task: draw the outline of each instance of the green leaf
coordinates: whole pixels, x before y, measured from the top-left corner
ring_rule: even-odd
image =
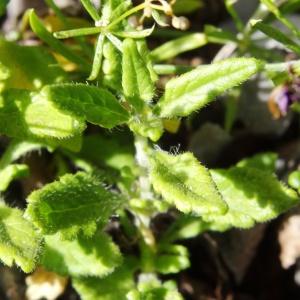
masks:
[[[47,51],[40,47],[34,46],[24,46],[11,42],[5,41],[4,39],[0,39],[0,90],[11,88],[28,89],[32,90],[41,88],[45,84],[55,83],[61,81],[65,78],[65,74],[61,68],[59,68],[55,60]]]
[[[223,216],[208,215],[204,216],[204,220],[211,223],[211,227],[217,230],[225,230],[232,227],[245,228],[250,228],[257,222],[264,222],[274,218],[299,203],[298,195],[293,190],[289,189],[277,180],[275,176],[268,171],[258,169],[250,167],[233,167],[228,170],[217,170],[211,171],[212,176],[220,192],[227,203],[229,208],[228,212]]]
[[[20,210],[7,207],[2,203],[0,203],[0,258],[3,263],[11,267],[14,262],[25,272],[28,273],[34,270],[40,252],[41,244],[40,246],[41,238],[34,230],[31,224],[25,219],[24,219]]]
[[[206,214],[225,214],[227,210],[227,206],[218,191],[212,179],[208,170],[198,162],[196,158],[190,153],[186,153],[179,155],[171,155],[161,151],[156,151],[153,155],[151,163],[152,167],[150,176],[154,189],[163,196],[164,199],[168,202],[175,205],[179,210],[185,213],[194,213],[199,215]]]
[[[171,80],[167,83],[165,93],[158,103],[157,109],[162,117],[186,116],[208,104],[227,90],[236,86],[248,79],[262,69],[263,65],[262,62],[252,58],[232,58],[210,65],[200,67],[183,75]]]
[[[114,133],[114,134],[107,137],[97,134],[85,136],[83,141],[83,145],[79,156],[92,162],[92,163],[102,167],[105,166],[120,170],[124,167],[134,168],[135,164],[134,153],[133,140],[131,135],[127,135],[122,132],[122,135]]]
[[[53,106],[54,105],[39,93],[31,93],[25,90],[8,90],[3,93],[0,98],[0,133],[12,137],[33,139],[38,138],[60,139],[69,138],[81,133],[85,128],[85,124],[82,119],[61,112]]]
[[[35,13],[33,9],[30,9],[28,12],[30,25],[34,33],[44,42],[51,47],[51,49],[60,54],[66,58],[70,61],[73,62],[81,67],[84,71],[88,71],[88,62],[69,48],[63,43],[55,38],[46,28],[44,25]]]
[[[82,300],[115,300],[117,299],[122,300],[126,300],[126,296],[129,291],[134,288],[134,272],[136,269],[136,262],[130,259],[127,259],[122,266],[117,269],[110,275],[102,279],[90,277],[91,278],[73,278],[72,282],[74,287],[79,294]]]
[[[288,180],[288,184],[293,188],[298,190],[299,192],[300,186],[300,171],[296,170],[298,171],[294,171],[289,175]]]
[[[112,128],[126,122],[129,116],[127,112],[113,95],[107,90],[95,86],[91,86],[84,84],[58,84],[56,85],[50,85],[43,88],[42,93],[49,101],[53,102],[58,109],[67,113],[70,113],[75,116],[81,118],[85,118],[88,122],[107,128]]]
[[[151,73],[147,66],[146,58],[139,48],[137,42],[131,39],[126,39],[123,43],[123,58],[122,67],[123,71],[122,80],[122,84],[125,96],[127,101],[135,108],[139,111],[142,110],[145,102],[150,103],[154,95],[155,88],[152,79]]]
[[[89,80],[91,81],[97,79],[98,76],[101,69],[103,56],[103,47],[105,39],[105,35],[104,34],[100,34],[98,37],[95,49],[95,52],[92,66],[92,70],[88,79]]]
[[[139,277],[139,281],[137,289],[132,290],[127,295],[127,300],[171,300],[169,299],[176,300],[184,300],[180,294],[177,289],[176,283],[172,281],[167,281],[163,283],[159,280],[158,280],[154,274],[148,274],[141,274]]]
[[[221,44],[225,44],[229,42],[233,42],[236,43],[237,41],[237,39],[233,33],[229,31],[226,31],[220,28],[218,28],[212,25],[205,25],[204,31],[208,42]]]
[[[81,232],[86,236],[91,236],[96,232],[97,226],[101,228],[107,223],[109,218],[120,205],[123,199],[118,194],[111,192],[104,187],[102,178],[92,174],[79,172],[74,175],[68,174],[60,178],[60,180],[46,185],[41,189],[35,191],[28,196],[28,206],[26,212],[26,216],[45,234],[53,234],[59,232],[67,239],[72,239]]]
[[[179,245],[161,245],[159,251],[159,253],[155,260],[155,267],[156,271],[162,274],[172,274],[177,273],[189,267],[190,265],[188,249],[183,246]]]
[[[268,25],[259,20],[251,20],[251,23],[252,27],[261,31],[266,35],[282,44],[287,48],[296,53],[300,56],[300,45],[298,44],[288,37],[286,33],[280,31],[280,30],[273,26]]]
[[[275,172],[276,168],[276,162],[278,158],[278,154],[276,153],[270,152],[266,152],[264,153],[260,153],[255,155],[255,156],[241,160],[237,165],[239,167],[249,167],[254,168],[268,172],[273,173]]]
[[[176,39],[168,42],[154,49],[151,53],[151,58],[155,61],[157,62],[170,59],[171,58],[175,57],[181,53],[199,48],[207,44],[206,36],[204,34],[200,33],[193,33]]]
[[[99,14],[98,14],[97,10],[93,4],[92,4],[90,0],[80,0],[82,4],[86,10],[93,19],[94,21],[98,21],[100,18]]]
[[[203,2],[200,0],[177,0],[173,6],[173,10],[176,15],[190,14],[191,13],[197,10],[203,6]]]
[[[73,241],[61,240],[58,234],[45,237],[45,247],[41,263],[47,270],[57,273],[63,276],[67,276],[69,275],[77,277],[84,276],[92,276],[103,277],[113,272],[116,267],[122,262],[122,257],[118,248],[107,234],[101,233],[97,233],[91,238],[83,238],[81,237]]]
[[[28,165],[20,164],[13,164],[6,166],[4,169],[0,170],[0,192],[2,192],[6,190],[11,182],[16,179],[23,177],[25,177],[29,174],[29,170],[27,166]]]

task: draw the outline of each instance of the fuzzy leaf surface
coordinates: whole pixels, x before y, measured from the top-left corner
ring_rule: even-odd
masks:
[[[126,39],[123,43],[123,55],[122,68],[123,66],[122,84],[125,96],[127,101],[134,107],[138,110],[140,110],[143,108],[144,102],[150,102],[154,94],[154,84],[152,80],[151,75],[146,63],[145,58],[138,47],[138,43],[134,40],[130,39]]]
[[[61,112],[49,101],[42,97],[40,93],[31,93],[26,90],[11,90],[4,91],[0,98],[0,133],[4,134],[10,137],[34,139],[35,138],[41,138],[60,139],[69,138],[81,133],[85,129],[85,125],[82,119]]]
[[[258,72],[263,66],[262,62],[252,58],[231,58],[217,63],[202,67],[200,67],[183,75],[171,80],[167,83],[165,93],[158,103],[157,109],[161,117],[165,117],[186,116],[208,104],[220,95],[229,89],[234,87],[240,84]]]
[[[74,278],[72,281],[74,287],[81,297],[82,300],[115,300],[117,299],[122,300],[126,300],[126,296],[129,291],[134,288],[134,275],[135,267],[131,260],[126,260],[123,265],[118,268],[110,275],[102,279],[94,277],[84,278]]]
[[[211,171],[213,179],[217,185],[218,189],[227,203],[229,208],[227,214],[220,216],[209,215],[204,217],[205,221],[211,222],[211,228],[218,230],[225,230],[231,227],[246,228],[250,228],[257,222],[265,222],[276,217],[280,214],[299,203],[299,199],[296,193],[279,182],[275,176],[271,174],[269,170],[258,169],[250,167],[233,167],[228,170],[215,170]]]
[[[123,108],[116,98],[107,90],[93,86],[82,84],[60,84],[56,85],[50,85],[43,88],[42,92],[48,100],[52,102],[62,111],[72,114],[76,116],[85,118],[88,122],[107,128],[111,128],[121,124],[127,121],[129,116],[127,111]]]
[[[1,203],[0,206],[0,258],[3,263],[11,267],[14,262],[26,273],[31,272],[35,266],[39,255],[41,238],[34,230],[34,229],[30,222],[23,218],[22,212],[20,210],[8,207]]]
[[[113,212],[120,206],[122,199],[120,196],[106,189],[103,185],[102,178],[92,174],[81,172],[74,174],[70,174],[64,175],[60,180],[49,184],[40,189],[31,193],[28,198],[28,206],[26,211],[26,215],[37,227],[41,229],[44,234],[53,234],[59,232],[67,239],[72,239],[81,232],[86,236],[92,236],[96,231],[97,227],[103,227],[106,223]]]
[[[79,238],[71,241],[67,240],[62,240],[58,234],[45,237],[45,248],[41,263],[48,270],[57,273],[63,276],[67,276],[69,275],[78,277],[81,276],[90,276],[103,277],[113,272],[116,267],[122,262],[122,257],[118,248],[107,234],[103,233],[97,233],[91,238]]]
[[[175,205],[179,210],[185,213],[194,213],[199,215],[206,214],[225,214],[227,210],[227,205],[218,191],[214,183],[208,170],[198,162],[192,153],[186,153],[179,155],[171,155],[165,152],[160,151],[156,151],[152,160],[152,168],[150,176],[154,189],[163,196],[164,199],[168,202]]]

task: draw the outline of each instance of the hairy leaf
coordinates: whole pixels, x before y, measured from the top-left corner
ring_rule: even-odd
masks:
[[[4,92],[0,98],[0,133],[4,134],[11,137],[35,139],[36,138],[54,138],[58,139],[69,138],[80,133],[84,130],[85,125],[82,119],[60,112],[51,102],[46,100],[40,93],[31,93],[26,90],[9,90]]]
[[[131,261],[129,258],[122,266],[117,269],[110,275],[102,279],[90,277],[91,278],[73,278],[73,285],[81,297],[82,300],[115,300],[117,299],[122,300],[126,300],[126,296],[129,291],[134,288],[134,280],[135,262]]]
[[[210,227],[216,230],[225,230],[233,226],[241,228],[250,228],[257,222],[264,222],[276,217],[298,203],[300,203],[296,193],[279,182],[274,175],[267,171],[250,167],[233,167],[228,170],[217,170],[211,171],[214,180],[218,188],[228,205],[229,209],[227,213],[223,216],[206,215],[203,220],[211,222]]]
[[[88,122],[102,126],[106,128],[112,128],[127,121],[129,116],[127,111],[123,108],[116,98],[108,91],[102,88],[100,88],[83,84],[59,84],[57,85],[50,85],[43,88],[42,93],[48,100],[55,104],[56,107],[60,110],[80,118],[85,118]]]
[[[147,67],[146,59],[139,50],[137,42],[131,39],[126,39],[123,43],[123,59],[122,68],[123,66],[122,84],[125,96],[127,101],[135,108],[139,111],[143,110],[144,102],[150,102],[154,94],[154,84],[151,77],[151,73]]]
[[[238,85],[249,78],[260,70],[263,65],[260,61],[252,58],[232,58],[210,65],[198,68],[183,75],[169,81],[166,86],[166,90],[164,95],[159,102],[157,107],[160,114],[163,117],[186,116],[195,111],[201,108],[213,100],[219,95],[231,88]]]
[[[83,238],[81,237],[73,241],[61,240],[58,234],[45,237],[45,248],[41,263],[48,270],[66,276],[70,275],[78,277],[81,276],[92,276],[103,277],[113,272],[116,267],[121,263],[122,259],[121,254],[117,246],[114,244],[109,236],[103,233],[97,233],[91,238]]]
[[[68,174],[60,178],[60,180],[49,184],[40,189],[35,191],[28,196],[28,206],[26,211],[26,215],[37,227],[41,229],[44,234],[53,234],[59,232],[68,239],[72,239],[81,232],[86,236],[92,236],[96,231],[97,227],[103,227],[107,222],[112,213],[120,206],[122,199],[119,195],[109,191],[103,185],[102,179],[97,176],[87,173],[79,172],[74,175]]]
[[[12,266],[14,262],[26,273],[31,272],[35,266],[39,255],[41,244],[40,246],[41,238],[34,230],[33,226],[25,219],[24,219],[20,210],[7,207],[2,203],[0,203],[0,258],[3,263],[9,266]]]
[[[186,153],[179,155],[171,155],[161,151],[156,151],[153,156],[151,164],[152,164],[152,169],[150,175],[151,180],[154,188],[158,193],[162,194],[163,198],[170,203],[174,204],[181,211],[185,213],[194,213],[199,215],[206,214],[222,214],[226,213],[227,207],[226,203],[224,202],[213,181],[208,170],[198,162],[196,158],[190,153]]]

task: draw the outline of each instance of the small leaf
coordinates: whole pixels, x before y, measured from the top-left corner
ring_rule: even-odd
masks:
[[[92,66],[92,70],[88,80],[92,80],[90,81],[97,79],[98,76],[101,69],[102,64],[103,52],[103,47],[105,39],[105,35],[104,34],[100,34],[98,37],[96,45],[94,57]]]
[[[229,42],[237,42],[237,40],[235,36],[232,32],[223,30],[223,29],[215,27],[216,26],[210,25],[205,25],[204,31],[208,41],[212,43],[225,44]]]
[[[11,182],[16,179],[27,176],[29,174],[29,170],[27,166],[28,165],[20,164],[13,164],[6,166],[4,169],[0,170],[0,192],[2,192],[6,190]]]
[[[162,245],[164,246],[160,246],[160,252],[155,260],[155,268],[159,273],[164,274],[168,274],[177,273],[189,267],[190,265],[188,250],[184,246],[178,245]]]
[[[113,95],[107,90],[95,86],[91,86],[84,84],[59,84],[57,85],[50,85],[43,88],[42,93],[47,99],[54,103],[56,107],[60,110],[80,118],[85,118],[88,122],[107,128],[112,128],[126,122],[129,116],[127,112]]]
[[[69,138],[82,132],[85,128],[85,124],[82,119],[63,113],[56,109],[52,103],[48,101],[38,93],[31,93],[25,90],[9,90],[4,92],[0,98],[0,133],[4,134],[11,137],[35,139],[38,138],[53,138],[60,139]]]
[[[101,228],[107,223],[108,219],[121,204],[122,198],[118,194],[108,191],[103,185],[102,179],[95,175],[79,172],[74,175],[68,174],[60,178],[60,180],[46,185],[42,189],[35,191],[28,196],[28,206],[26,212],[26,216],[31,219],[34,225],[41,229],[44,234],[53,234],[59,232],[67,239],[72,239],[81,232],[86,236],[91,236],[96,232],[97,226]]]
[[[232,58],[211,65],[200,67],[183,75],[171,80],[167,83],[165,93],[158,103],[157,111],[160,111],[160,116],[163,117],[186,116],[195,111],[201,108],[213,100],[218,96],[227,90],[238,85],[252,76],[262,69],[264,63],[252,58]]]
[[[151,74],[147,66],[145,59],[140,51],[139,51],[137,43],[131,39],[126,39],[123,43],[123,61],[122,65],[123,69],[122,84],[124,92],[126,99],[132,106],[138,110],[142,110],[145,102],[150,102],[154,94],[154,84],[151,77]]]
[[[198,162],[196,158],[190,153],[186,153],[179,155],[170,155],[165,152],[157,151],[153,154],[152,163],[152,169],[150,175],[151,180],[154,188],[158,193],[162,194],[163,198],[168,202],[175,205],[179,210],[185,213],[194,213],[199,215],[206,214],[224,214],[227,210],[227,206],[218,191],[212,179],[208,170]]]
[[[1,203],[0,206],[0,258],[3,263],[11,267],[14,262],[26,273],[33,271],[39,255],[41,244],[40,246],[41,238],[34,230],[32,225],[27,220],[23,218],[21,210],[10,208]]]
[[[217,170],[211,171],[214,180],[218,188],[228,205],[229,209],[227,213],[223,216],[208,215],[204,217],[204,221],[211,222],[211,226],[216,230],[225,230],[231,227],[246,228],[250,228],[257,222],[264,222],[274,218],[299,203],[298,195],[293,190],[289,189],[277,180],[275,176],[266,171],[249,167],[233,167],[228,170]]]
[[[117,269],[110,275],[102,279],[97,278],[93,277],[85,278],[73,278],[73,285],[76,290],[79,294],[82,300],[97,300],[101,299],[110,300],[126,300],[126,296],[129,291],[134,288],[134,272],[136,269],[136,262],[130,259],[127,259],[122,266]]]
[[[130,31],[114,32],[115,35],[120,37],[127,38],[138,39],[145,38],[151,35],[155,27],[155,25],[154,24],[151,28],[137,31]]]
[[[83,238],[81,237],[73,241],[61,240],[59,235],[45,236],[45,247],[42,259],[41,260],[42,265],[48,270],[59,274],[65,276],[69,275],[78,277],[81,276],[92,276],[103,277],[113,272],[116,267],[121,263],[122,259],[121,254],[118,248],[107,234],[101,233],[97,233],[91,238]]]
[[[155,61],[157,62],[170,59],[171,58],[175,57],[181,53],[199,48],[207,44],[207,41],[205,35],[201,33],[193,33],[176,39],[168,42],[154,49],[151,53],[151,58]]]

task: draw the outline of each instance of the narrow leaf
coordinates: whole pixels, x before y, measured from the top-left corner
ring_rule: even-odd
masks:
[[[114,32],[115,35],[120,37],[127,38],[131,38],[136,39],[145,38],[151,35],[155,27],[155,25],[154,24],[151,28],[137,31],[128,31]]]
[[[26,211],[26,215],[37,227],[41,229],[44,234],[53,234],[59,232],[69,240],[76,236],[81,232],[86,236],[92,236],[96,231],[97,227],[103,227],[107,222],[111,214],[120,206],[122,199],[118,194],[109,191],[103,185],[102,179],[95,175],[79,172],[74,175],[68,174],[60,178],[60,180],[49,184],[38,190],[30,194],[28,198],[28,206]]]
[[[151,56],[153,60],[157,62],[170,59],[184,52],[196,49],[197,48],[201,47],[207,44],[207,41],[205,35],[201,33],[193,33],[168,42],[156,48],[151,52]]]
[[[76,54],[60,41],[55,38],[46,28],[42,22],[40,20],[35,13],[33,9],[32,8],[29,12],[29,19],[30,25],[33,31],[41,40],[47,44],[55,51],[65,57],[70,61],[74,62],[74,63],[79,65],[84,71],[88,70],[88,62],[86,61],[80,56]]]
[[[264,63],[252,58],[233,58],[210,65],[200,67],[183,75],[171,80],[167,83],[165,93],[158,103],[157,109],[162,117],[186,116],[195,111],[201,108],[213,100],[227,90],[240,84],[262,69]]]
[[[281,32],[280,30],[273,26],[268,25],[259,20],[252,20],[251,23],[252,27],[261,31],[266,35],[277,41],[292,51],[300,55],[300,45],[295,42],[288,37],[286,33]]]
[[[122,259],[121,254],[118,248],[107,234],[101,233],[97,233],[91,238],[83,238],[81,237],[73,241],[63,240],[58,235],[46,236],[45,239],[45,247],[41,263],[47,270],[57,273],[63,276],[92,276],[103,277],[113,272],[116,267],[121,263]]]
[[[34,268],[38,259],[41,245],[40,246],[41,239],[37,233],[34,230],[32,226],[27,220],[23,218],[21,210],[10,208],[1,203],[0,206],[0,258],[3,263],[11,267],[14,262],[26,273],[31,272]]]
[[[156,151],[153,156],[152,163],[152,168],[150,176],[154,189],[161,194],[166,201],[173,204],[181,211],[185,213],[194,213],[199,215],[206,214],[222,214],[226,213],[227,207],[226,203],[224,202],[213,181],[208,170],[198,162],[196,158],[190,153],[186,153],[179,155],[171,155],[161,151]]]
[[[98,76],[101,69],[102,63],[103,51],[103,47],[105,39],[105,35],[101,34],[98,37],[96,45],[94,57],[93,61],[92,70],[90,75],[88,79],[89,80],[91,81],[97,79]]]
[[[93,86],[82,84],[59,84],[57,85],[50,85],[43,88],[42,93],[49,100],[55,104],[58,109],[67,113],[70,113],[79,118],[84,117],[88,122],[107,128],[112,128],[126,122],[129,116],[127,112],[113,95],[107,90]]]

